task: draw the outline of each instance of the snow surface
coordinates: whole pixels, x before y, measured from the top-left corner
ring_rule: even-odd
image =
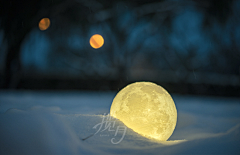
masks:
[[[113,119],[110,125],[111,128],[106,128],[107,122],[103,123],[102,129],[100,128],[102,120],[107,120],[110,107],[116,92],[46,92],[16,91],[0,91],[0,154],[141,154],[236,154],[240,154],[240,99],[226,98],[186,96],[172,95],[178,111],[178,120],[176,128],[173,134],[167,142],[160,142],[145,138],[126,127],[126,134],[124,136],[124,130],[117,130],[117,127],[125,127],[120,121]],[[120,142],[117,144],[113,143]]]

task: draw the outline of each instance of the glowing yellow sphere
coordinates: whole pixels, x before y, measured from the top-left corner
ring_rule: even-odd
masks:
[[[122,121],[125,125],[141,135],[150,138],[156,139],[162,141],[166,141],[172,134],[175,128],[177,121],[177,112],[175,104],[169,93],[165,89],[158,85],[151,82],[137,82],[129,85],[122,89],[115,97],[112,103],[110,111],[110,115]]]
[[[96,49],[97,49],[103,46],[104,42],[104,40],[102,36],[98,34],[96,34],[91,37],[89,42],[92,47]]]
[[[50,25],[50,19],[48,18],[42,18],[39,23],[39,29],[43,31],[44,30],[48,29]]]

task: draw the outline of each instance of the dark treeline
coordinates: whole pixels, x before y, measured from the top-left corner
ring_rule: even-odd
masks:
[[[173,0],[144,0],[140,1],[130,0],[115,1],[101,0],[46,0],[24,1],[10,0],[0,2],[0,72],[1,88],[8,89],[72,89],[95,90],[118,90],[128,83],[136,81],[152,81],[164,86],[170,91],[177,93],[194,94],[240,96],[240,45],[238,41],[240,37],[240,2],[236,0],[185,0],[181,1]],[[89,45],[89,39],[94,34],[101,34],[105,42],[102,48],[94,49]],[[51,23],[50,27],[44,31],[39,30],[38,23],[44,17],[50,18]]]

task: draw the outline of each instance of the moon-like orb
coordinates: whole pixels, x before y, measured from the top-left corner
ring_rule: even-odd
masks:
[[[43,31],[49,28],[50,24],[50,19],[48,18],[42,18],[39,23],[39,29]]]
[[[175,128],[177,121],[177,112],[175,104],[171,96],[165,89],[158,85],[151,82],[137,82],[129,85],[124,88],[120,91],[118,93],[115,97],[112,103],[110,111],[110,115],[122,121],[125,125],[141,135],[146,137],[156,139],[162,141],[166,141],[172,134]]]
[[[104,42],[104,40],[102,36],[98,34],[96,34],[92,36],[89,41],[90,45],[94,48],[97,49],[103,46]]]

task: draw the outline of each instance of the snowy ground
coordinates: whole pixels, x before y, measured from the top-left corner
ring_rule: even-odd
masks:
[[[130,129],[125,127],[120,121],[112,119],[111,121],[107,120],[111,117],[103,115],[109,113],[110,105],[116,93],[110,92],[104,92],[100,93],[94,92],[32,92],[28,91],[18,92],[10,92],[0,91],[0,154],[141,154],[236,154],[240,154],[240,99],[221,98],[211,97],[200,97],[172,95],[178,111],[178,120],[176,128],[173,134],[167,142],[159,142],[145,138],[137,134]],[[101,123],[104,119],[105,122]]]

